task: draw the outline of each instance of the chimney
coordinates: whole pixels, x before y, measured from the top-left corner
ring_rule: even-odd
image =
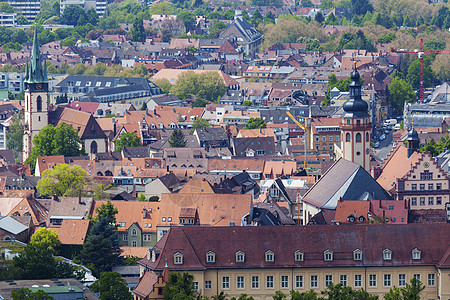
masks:
[[[156,115],[157,114],[156,109],[155,107],[153,111],[154,115]]]
[[[154,250],[152,250],[152,255],[151,260],[153,264],[156,260],[156,251]]]
[[[170,173],[169,166],[168,164],[166,167],[166,172],[169,174]]]
[[[145,219],[147,215],[147,211],[146,208],[143,208],[143,219]]]
[[[151,257],[151,253],[150,249],[147,249],[147,260],[149,260],[150,262]]]
[[[58,197],[55,193],[52,197],[52,201],[58,201]]]
[[[136,198],[137,198],[136,185],[137,184],[133,184],[133,189],[132,196]]]
[[[80,195],[78,198],[78,204],[82,204],[82,199]]]

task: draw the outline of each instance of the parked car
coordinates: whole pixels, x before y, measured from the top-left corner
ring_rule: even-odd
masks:
[[[381,141],[385,140],[386,137],[384,133],[383,135],[380,136],[379,139]]]
[[[374,144],[374,148],[379,148],[380,144],[379,142],[375,142]]]
[[[389,130],[387,128],[384,132],[385,134],[389,134]]]

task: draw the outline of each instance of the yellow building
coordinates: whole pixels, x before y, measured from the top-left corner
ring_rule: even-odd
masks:
[[[414,224],[408,225],[313,226],[255,227],[198,227],[188,226],[172,228],[166,236],[157,243],[147,256],[138,262],[141,267],[141,275],[145,271],[159,274],[164,268],[167,261],[170,271],[187,271],[194,275],[194,286],[206,296],[210,297],[222,292],[231,297],[237,297],[243,293],[260,300],[271,299],[277,289],[287,294],[292,290],[305,291],[312,289],[318,291],[324,290],[329,283],[341,283],[357,289],[362,288],[371,294],[381,296],[388,292],[393,286],[402,287],[415,276],[419,278],[426,287],[421,293],[422,299],[450,299],[450,243],[448,238],[450,231],[450,224]]]

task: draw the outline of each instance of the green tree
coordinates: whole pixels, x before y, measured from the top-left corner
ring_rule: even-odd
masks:
[[[394,108],[400,111],[403,109],[405,102],[410,103],[414,102],[416,99],[416,95],[413,90],[411,86],[405,80],[398,77],[394,77],[392,81],[388,86],[389,92],[389,96],[390,102]]]
[[[238,298],[234,297],[231,298],[231,300],[254,300],[254,298],[250,296],[246,295],[248,294],[242,293],[244,294],[241,294]]]
[[[282,300],[287,298],[286,295],[282,292],[278,290],[275,293],[275,295],[273,297],[274,300]]]
[[[97,214],[96,218],[92,220],[94,223],[99,221],[100,218],[105,218],[108,222],[110,224],[116,224],[116,217],[115,217],[118,212],[118,209],[114,206],[110,200],[109,199],[106,203],[102,203],[100,206],[95,209],[95,211]]]
[[[222,291],[222,292],[211,297],[212,300],[226,300],[227,295]]]
[[[31,237],[30,241],[30,245],[45,249],[49,251],[54,254],[57,250],[60,245],[60,242],[58,234],[56,231],[43,227],[40,228],[39,227]]]
[[[319,10],[318,14],[317,12],[314,19],[316,20],[314,21],[317,21],[319,23],[323,23],[325,20],[324,16]]]
[[[75,267],[65,262],[55,260],[51,252],[47,249],[31,245],[27,245],[24,249],[24,251],[13,259],[13,264],[16,274],[16,279],[26,280],[35,279],[64,278],[75,278],[79,279],[84,278],[84,270],[82,271],[76,270]]]
[[[322,295],[326,296],[326,299],[332,300],[336,299],[357,300],[362,300],[360,299],[369,300],[378,300],[378,296],[373,296],[368,293],[362,289],[358,290],[353,290],[350,286],[346,286],[339,283],[335,285],[333,284],[328,285],[326,289],[322,291]],[[306,298],[301,298],[304,299]]]
[[[183,100],[191,96],[195,96],[211,101],[215,101],[225,93],[227,88],[223,81],[223,79],[218,73],[213,71],[207,72],[200,74],[196,74],[192,71],[187,71],[178,76],[176,84],[171,88],[171,92],[175,94],[179,98]]]
[[[73,4],[71,4],[66,7],[65,8],[63,13],[61,17],[61,21],[63,24],[76,26],[77,25],[80,18],[82,18],[86,19],[86,14],[84,10],[80,6]]]
[[[261,118],[250,118],[247,122],[244,127],[244,129],[253,129],[266,128],[267,125],[266,125],[265,121]]]
[[[140,109],[142,111],[146,111],[147,109],[147,102],[144,101]]]
[[[420,300],[420,292],[426,287],[415,277],[413,277],[410,282],[410,284],[406,284],[406,286],[401,288],[395,287],[391,288],[389,292],[384,295],[384,299],[387,300]]]
[[[168,79],[166,79],[162,78],[164,79],[159,79],[154,81],[155,85],[162,89],[161,90],[167,94],[168,93],[169,93],[172,87]]]
[[[57,164],[54,168],[50,168],[44,171],[41,179],[37,182],[37,187],[40,191],[40,195],[73,196],[80,196],[84,193],[83,188],[88,180],[87,172],[77,165],[71,166],[67,164]]]
[[[186,147],[187,143],[185,139],[185,137],[183,133],[180,129],[174,129],[169,139],[169,143],[170,147]]]
[[[181,19],[184,23],[186,30],[187,33],[195,29],[196,23],[196,16],[191,12],[187,10],[182,10],[177,14],[177,18]]]
[[[353,49],[366,50],[370,52],[376,52],[377,50],[374,45],[372,40],[371,40],[367,38],[362,30],[358,30],[356,33],[346,32],[342,35],[338,43],[336,50],[347,49]]]
[[[197,298],[197,293],[194,288],[194,284],[193,282],[194,276],[186,272],[182,273],[176,272],[171,272],[168,281],[165,286],[163,290],[164,300],[193,300]]]
[[[100,278],[91,285],[90,288],[93,292],[100,294],[99,299],[102,300],[132,300],[133,298],[132,294],[128,291],[127,282],[123,279],[119,273],[115,272],[104,272],[100,274]]]
[[[253,102],[250,100],[245,100],[244,102],[243,100],[242,106],[247,106],[245,107],[249,106],[253,106]]]
[[[110,223],[110,220],[106,217],[100,217],[97,222],[95,222],[83,245],[83,247],[78,256],[81,262],[92,270],[94,276],[98,278],[102,272],[110,272],[112,267],[121,263],[120,252],[120,245],[119,236],[115,224]]]
[[[33,146],[30,157],[26,159],[25,163],[30,164],[33,172],[34,170],[37,157],[42,156],[53,156],[57,155],[72,156],[80,156],[85,155],[84,150],[80,149],[81,141],[73,127],[65,123],[61,123],[59,126],[55,127],[52,125],[47,125],[34,137],[33,142],[34,146]]]
[[[212,127],[211,122],[210,124],[209,120],[202,118],[200,118],[193,121],[192,127],[191,134],[196,130],[194,129],[204,128],[208,128]]]
[[[145,195],[144,193],[141,193],[137,199],[135,200],[143,202],[147,202],[148,200]]]
[[[15,114],[12,118],[10,124],[9,129],[6,133],[7,149],[9,149],[13,150],[16,161],[20,157],[23,149],[23,140],[24,128],[22,123],[20,119],[19,118],[20,114]]]
[[[119,135],[119,136],[115,141],[115,152],[121,152],[123,147],[137,147],[142,146],[140,139],[135,132],[124,132]]]
[[[412,62],[408,68],[408,70],[406,78],[413,88],[417,90],[419,89],[419,81],[420,83],[419,74],[419,59],[416,59],[416,60]],[[424,87],[426,88],[431,86],[433,75],[431,68],[431,58],[427,56],[424,56]]]
[[[23,288],[16,289],[12,289],[11,292],[11,296],[13,300],[52,300],[56,299],[46,293],[45,291],[41,290],[37,290],[36,292],[32,292],[32,290],[28,288],[23,287]]]
[[[96,14],[96,10],[92,7],[93,8],[90,8],[86,15],[87,21],[89,23],[95,26],[97,26],[98,22],[99,22],[99,18],[97,12]]]
[[[14,8],[9,4],[5,2],[0,2],[0,12],[9,13],[14,13]]]
[[[368,0],[351,0],[353,11],[356,15],[365,15],[368,11],[372,12],[373,11],[373,7],[370,1]]]
[[[291,295],[291,300],[314,300],[319,299],[317,292],[316,292],[313,290],[312,290],[305,292],[301,292],[292,290],[290,293]],[[333,298],[329,298],[330,300]]]
[[[209,104],[212,102],[204,100],[200,98],[196,98],[193,102],[192,100],[192,106],[195,107],[207,107],[205,106]]]
[[[141,18],[136,18],[133,23],[133,25],[131,29],[130,30],[131,39],[135,42],[145,42],[146,40],[146,33],[143,24],[143,19]]]

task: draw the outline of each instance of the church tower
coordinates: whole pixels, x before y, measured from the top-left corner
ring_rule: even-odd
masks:
[[[366,171],[370,172],[370,136],[372,126],[368,112],[368,105],[361,97],[361,92],[360,75],[357,70],[355,64],[353,72],[351,74],[351,82],[349,86],[350,94],[350,100],[344,103],[343,108],[344,110],[343,121],[340,126],[341,132],[341,141],[342,157],[346,159],[362,166]]]
[[[24,132],[23,141],[23,161],[31,155],[32,142],[34,137],[42,128],[48,125],[48,104],[49,100],[47,72],[46,67],[46,61],[42,66],[42,60],[39,49],[39,44],[37,36],[37,31],[35,30],[30,64],[27,60],[24,82],[25,94]]]

